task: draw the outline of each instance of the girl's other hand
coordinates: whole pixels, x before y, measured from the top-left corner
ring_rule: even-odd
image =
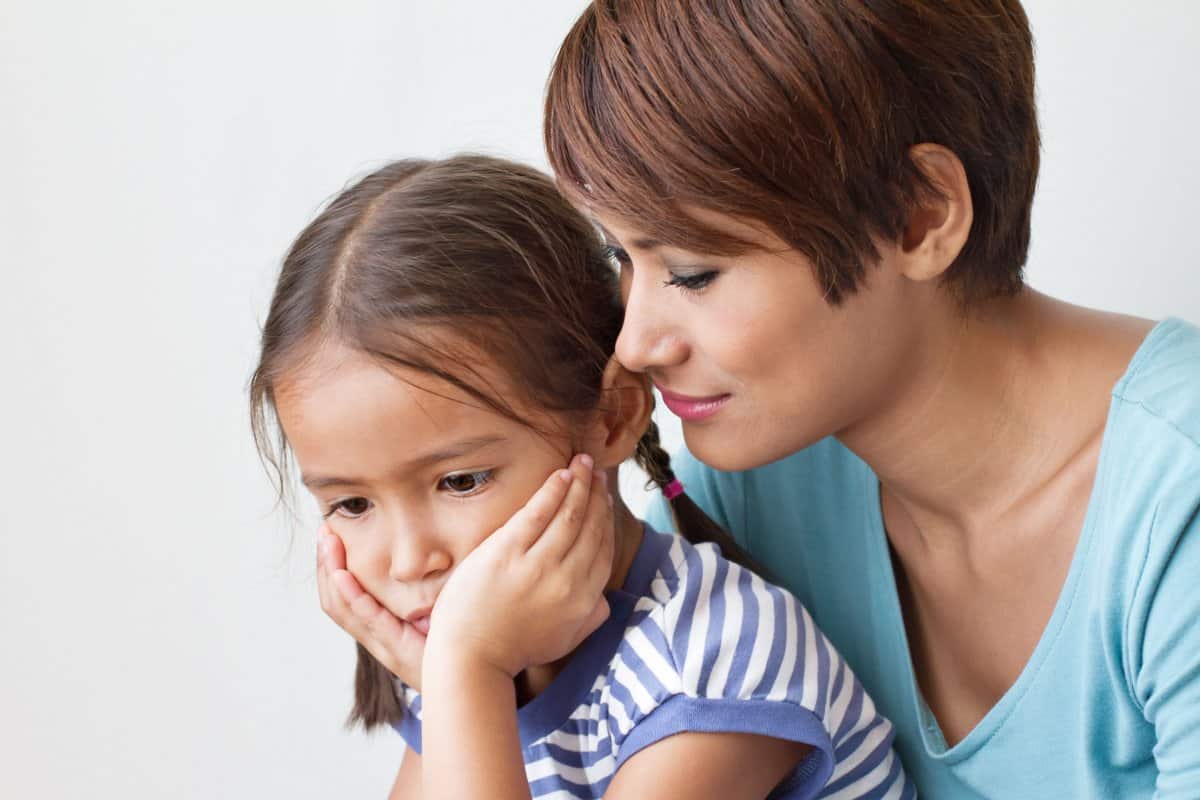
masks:
[[[529,501],[508,522],[461,561],[444,586],[433,609],[426,653],[500,670],[512,677],[530,665],[549,664],[569,654],[608,617],[609,609],[603,591],[613,572],[614,526],[611,499],[603,473],[593,473],[591,457],[575,456],[568,469],[556,471]]]
[[[345,549],[339,537],[326,525],[322,525],[318,538],[318,587],[322,609],[330,618],[359,642],[386,668],[419,692],[425,638],[414,633],[364,589],[346,567]]]

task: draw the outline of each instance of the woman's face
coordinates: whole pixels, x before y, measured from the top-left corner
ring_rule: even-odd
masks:
[[[916,286],[889,267],[886,248],[881,264],[868,268],[868,281],[836,307],[827,303],[808,260],[771,235],[732,218],[702,212],[695,215],[703,222],[752,241],[760,247],[737,257],[718,257],[661,246],[640,232],[595,213],[620,265],[626,319],[616,346],[616,356],[628,369],[649,373],[671,411],[680,416],[689,451],[707,464],[723,470],[743,470],[776,460],[832,434],[841,434],[877,413],[909,373],[921,304]]]
[[[346,348],[329,347],[278,384],[275,407],[306,486],[346,548],[347,568],[371,595],[402,621],[415,646],[423,646],[430,612],[450,574],[473,549],[508,520],[571,455],[568,437],[544,436],[479,404],[459,391],[424,374],[407,369],[386,369],[362,354]],[[399,675],[409,685],[420,686],[419,675]]]

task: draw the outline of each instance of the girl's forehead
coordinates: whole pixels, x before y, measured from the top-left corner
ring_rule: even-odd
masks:
[[[512,438],[532,430],[556,431],[563,421],[527,405],[508,376],[487,362],[439,365],[512,410],[519,419],[506,415],[453,383],[419,369],[390,364],[357,350],[341,346],[323,348],[280,379],[275,396],[276,409],[289,440],[299,450],[303,439],[325,439],[369,445],[372,440],[426,440],[465,435],[501,435]]]

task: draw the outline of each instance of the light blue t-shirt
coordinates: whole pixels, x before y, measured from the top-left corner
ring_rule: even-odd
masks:
[[[967,737],[949,750],[917,689],[880,510],[878,480],[867,465],[834,440],[828,439],[775,464],[739,473],[718,473],[684,453],[675,462],[688,493],[720,522],[803,603],[897,729],[897,750],[923,798],[950,798],[1200,798],[1200,330],[1180,320],[1166,320],[1149,333],[1113,392],[1094,489],[1070,571],[1047,627],[1017,681]],[[661,498],[651,508],[650,523],[670,528]]]

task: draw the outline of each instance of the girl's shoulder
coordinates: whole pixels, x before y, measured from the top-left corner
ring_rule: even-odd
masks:
[[[644,550],[655,554],[655,565],[637,599],[611,670],[611,682],[621,689],[605,693],[605,702],[613,707],[605,716],[617,721],[613,731],[619,762],[666,736],[685,731],[751,733],[811,744],[814,753],[805,763],[805,779],[822,784],[833,772],[835,763],[846,759],[869,764],[880,779],[902,775],[888,745],[893,735],[891,724],[880,715],[850,669],[791,593],[726,558],[710,543],[693,544],[674,533],[660,533],[647,526]]]
[[[660,533],[647,524],[643,552],[653,554],[654,562],[640,587],[628,586],[637,594],[622,643],[647,664],[653,658],[669,669],[650,677],[661,679],[662,689],[695,697],[744,700],[786,700],[799,703],[822,715],[827,712],[834,677],[850,688],[856,681],[799,599],[786,589],[725,558],[714,543],[691,543],[676,533]]]

